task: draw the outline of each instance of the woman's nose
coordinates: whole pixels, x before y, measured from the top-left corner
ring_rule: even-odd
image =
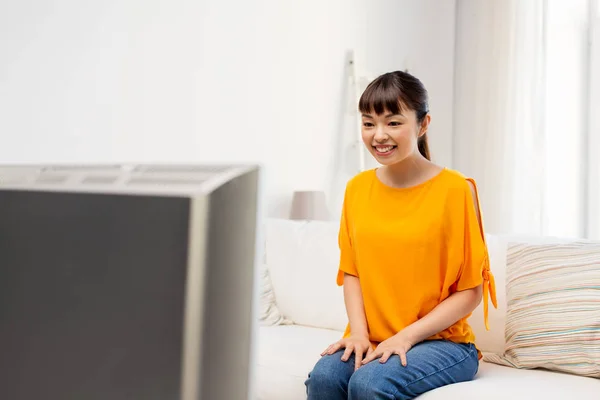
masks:
[[[387,141],[387,135],[385,132],[384,127],[383,127],[380,126],[376,127],[374,138],[377,142],[384,142],[386,139]]]

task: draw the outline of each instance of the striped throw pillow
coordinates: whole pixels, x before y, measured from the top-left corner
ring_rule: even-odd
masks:
[[[538,245],[509,243],[507,250],[507,313],[505,329],[505,349],[503,354],[485,354],[485,361],[512,367],[529,369],[540,368],[580,375],[600,378],[600,242],[575,243]]]

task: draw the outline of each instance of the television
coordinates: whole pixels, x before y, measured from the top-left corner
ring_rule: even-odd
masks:
[[[253,314],[259,167],[251,165],[22,165],[0,167],[0,399],[21,400],[43,399],[48,400],[225,400],[248,399],[251,391],[251,350],[255,326]]]

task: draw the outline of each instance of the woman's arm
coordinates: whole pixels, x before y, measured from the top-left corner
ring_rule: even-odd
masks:
[[[437,306],[425,316],[402,330],[400,334],[406,337],[413,345],[420,342],[448,328],[472,312],[479,304],[482,298],[482,287],[481,285],[476,288],[455,292]]]
[[[369,338],[368,327],[365,314],[362,294],[359,279],[351,274],[344,273],[343,278],[343,282],[344,298],[349,321],[351,334],[349,338],[344,338],[329,346],[321,355],[329,354],[333,354],[343,347],[345,350],[341,358],[342,361],[346,362],[354,352],[355,358],[355,370],[359,368],[362,362],[364,356],[368,356],[373,350]]]
[[[380,362],[385,363],[393,353],[399,355],[402,365],[407,366],[406,353],[415,345],[453,325],[453,324],[473,311],[482,299],[482,285],[475,288],[453,293],[425,316],[407,327],[395,335],[380,343],[378,347],[363,359],[362,364],[370,362],[376,358],[380,358]]]
[[[478,306],[482,299],[482,285],[470,289],[456,292],[451,295],[424,317],[404,329],[402,334],[414,345],[446,329],[472,312]],[[468,181],[469,186],[475,209],[475,213],[480,225],[481,222],[476,190],[472,183]]]
[[[351,330],[351,334],[355,336],[361,336],[368,337],[369,335],[365,313],[362,293],[359,279],[355,276],[347,274],[344,274],[344,283],[343,287],[345,304]]]

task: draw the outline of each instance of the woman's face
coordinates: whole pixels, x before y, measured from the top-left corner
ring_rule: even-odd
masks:
[[[378,162],[383,165],[391,165],[402,161],[413,154],[418,151],[417,145],[419,136],[425,133],[429,122],[429,115],[427,115],[422,123],[419,123],[416,118],[416,114],[414,110],[402,109],[399,114],[392,114],[386,110],[381,114],[370,113],[368,114],[362,114],[362,138],[365,145]]]

